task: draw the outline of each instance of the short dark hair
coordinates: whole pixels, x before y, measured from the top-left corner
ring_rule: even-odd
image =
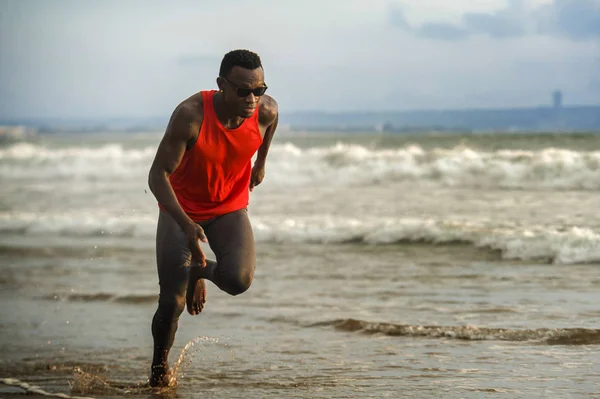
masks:
[[[236,49],[238,50],[233,50],[227,53],[222,60],[220,67],[219,76],[226,77],[236,65],[237,66],[247,69],[252,70],[262,67],[261,59],[257,54],[251,51],[243,49]]]

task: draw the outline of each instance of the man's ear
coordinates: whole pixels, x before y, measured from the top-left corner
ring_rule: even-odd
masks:
[[[217,76],[216,82],[218,87],[221,92],[223,91],[223,88],[224,82],[223,78],[219,76],[218,78]]]

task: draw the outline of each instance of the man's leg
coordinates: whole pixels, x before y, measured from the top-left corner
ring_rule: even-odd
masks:
[[[150,381],[151,386],[166,386],[169,381],[167,360],[169,352],[173,344],[179,318],[185,306],[185,296],[189,277],[191,253],[186,241],[185,235],[177,223],[167,212],[160,210],[157,229],[156,244],[156,252],[160,291],[158,307],[152,321],[152,333],[154,341],[154,351]]]
[[[251,286],[255,267],[255,250],[253,233],[246,208],[217,217],[205,222],[200,223],[204,230],[210,246],[216,257],[216,262],[208,261],[205,269],[192,264],[187,297],[188,311],[192,314],[198,314],[194,309],[201,308],[203,299],[202,294],[205,294],[203,278],[210,280],[222,290],[232,295],[237,295],[246,291]]]

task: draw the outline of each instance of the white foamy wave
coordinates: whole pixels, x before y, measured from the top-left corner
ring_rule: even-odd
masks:
[[[549,148],[537,151],[504,150],[492,152],[480,151],[461,146],[450,149],[437,149],[427,150],[415,145],[391,149],[371,149],[360,145],[340,144],[328,147],[316,147],[304,149],[288,143],[273,145],[269,153],[265,185],[282,186],[309,184],[331,185],[382,184],[405,181],[454,186],[517,189],[572,189],[595,190],[600,189],[600,151],[586,152]],[[126,148],[117,143],[96,147],[74,147],[53,148],[26,143],[19,143],[0,150],[0,177],[7,179],[27,179],[44,180],[55,179],[120,180],[145,179],[157,147]]]
[[[19,179],[30,178],[42,180],[63,178],[72,179],[125,179],[142,176],[147,173],[156,149],[149,147],[137,149],[125,149],[120,143],[109,144],[98,147],[71,147],[53,148],[27,143],[19,143],[0,150],[0,176],[4,178]]]
[[[383,184],[395,181],[424,181],[452,186],[507,188],[548,188],[596,190],[600,188],[600,151],[584,152],[550,148],[538,151],[505,150],[493,152],[478,151],[464,146],[447,149],[426,150],[416,145],[393,149],[374,150],[356,145],[338,144],[333,147],[301,149],[291,144],[276,145],[270,155],[269,178],[275,178],[280,185],[292,182],[302,184],[321,182],[332,184],[374,183]]]
[[[570,264],[575,263],[587,263],[600,261],[600,232],[594,229],[577,227],[559,228],[544,226],[517,227],[513,225],[497,226],[459,221],[402,218],[398,219],[380,218],[360,219],[337,218],[325,216],[311,216],[313,217],[273,219],[254,218],[255,234],[259,240],[269,242],[314,243],[324,244],[345,243],[362,243],[376,245],[383,245],[404,242],[427,242],[435,245],[461,242],[480,247],[499,251],[504,259],[539,260],[547,262]]]
[[[474,222],[411,218],[382,218],[366,217],[362,219],[321,215],[294,217],[273,217],[253,216],[251,220],[257,243],[307,243],[327,245],[332,244],[359,243],[370,245],[389,245],[399,243],[422,242],[438,245],[460,243],[498,251],[504,259],[534,260],[565,264],[600,262],[600,230],[586,227],[520,226],[514,224],[498,225]],[[43,236],[51,235],[73,237],[136,237],[152,241],[156,232],[156,214],[135,213],[116,215],[101,212],[48,214],[29,212],[17,213],[0,213],[0,234],[10,235]]]
[[[600,343],[600,330],[596,329],[572,328],[549,328],[527,329],[495,328],[487,328],[468,325],[464,326],[414,325],[404,325],[388,323],[372,322],[354,319],[340,319],[342,320],[327,321],[314,324],[310,327],[333,326],[339,330],[347,332],[366,332],[374,334],[383,334],[391,336],[405,336],[452,339],[469,340],[475,341],[482,340],[495,340],[519,342],[524,341],[537,341],[552,345],[588,345]]]
[[[91,212],[51,214],[32,212],[18,212],[0,213],[0,233],[9,234],[19,234],[35,236],[43,236],[50,235],[80,237],[100,236],[131,237],[151,237],[156,227],[156,218],[148,215],[138,214],[128,214],[116,215],[106,212]]]
[[[0,378],[0,383],[9,386],[19,388],[22,390],[24,395],[36,395],[48,397],[53,397],[65,399],[95,399],[90,397],[74,396],[69,395],[62,393],[57,393],[49,392],[36,385],[33,385],[15,378]]]

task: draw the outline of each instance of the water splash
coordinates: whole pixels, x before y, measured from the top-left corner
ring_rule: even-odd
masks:
[[[150,393],[169,394],[178,386],[178,380],[183,379],[184,375],[182,372],[187,366],[192,364],[193,357],[197,349],[204,347],[208,344],[215,344],[219,342],[221,338],[201,336],[189,341],[181,351],[176,362],[171,369],[168,386],[159,388],[154,388],[149,385],[149,381],[134,383],[127,383],[111,381],[99,374],[86,372],[75,366],[73,382],[71,384],[71,393],[79,394],[119,395],[117,396],[149,394]],[[199,343],[203,344],[195,350],[191,350]]]
[[[74,367],[74,380],[70,383],[71,387],[71,393],[76,394],[109,394],[116,395],[139,394],[146,392],[151,392],[151,388],[146,381],[146,383],[129,384],[114,382],[110,381],[101,375],[83,371],[80,367]]]
[[[196,344],[201,343],[203,348],[207,344],[216,344],[221,340],[217,337],[211,337],[201,336],[194,339],[188,342],[182,350],[177,360],[174,364],[171,370],[169,382],[169,386],[173,387],[177,385],[178,377],[180,370],[191,364],[195,353],[190,351]],[[181,378],[183,378],[185,374],[181,374]]]
[[[222,338],[201,336],[189,341],[181,351],[171,370],[170,374],[169,385],[163,388],[154,388],[149,386],[149,381],[134,383],[111,381],[101,374],[84,371],[81,367],[77,366],[73,368],[73,380],[69,384],[71,388],[71,394],[49,392],[38,386],[33,385],[15,378],[0,378],[0,384],[22,389],[25,393],[67,399],[95,399],[87,396],[76,396],[93,394],[100,395],[114,395],[119,396],[148,394],[153,393],[164,394],[171,393],[178,383],[178,379],[183,379],[184,375],[182,372],[187,366],[192,364],[194,355],[197,350],[211,344],[217,344]],[[195,350],[191,350],[201,343]]]

